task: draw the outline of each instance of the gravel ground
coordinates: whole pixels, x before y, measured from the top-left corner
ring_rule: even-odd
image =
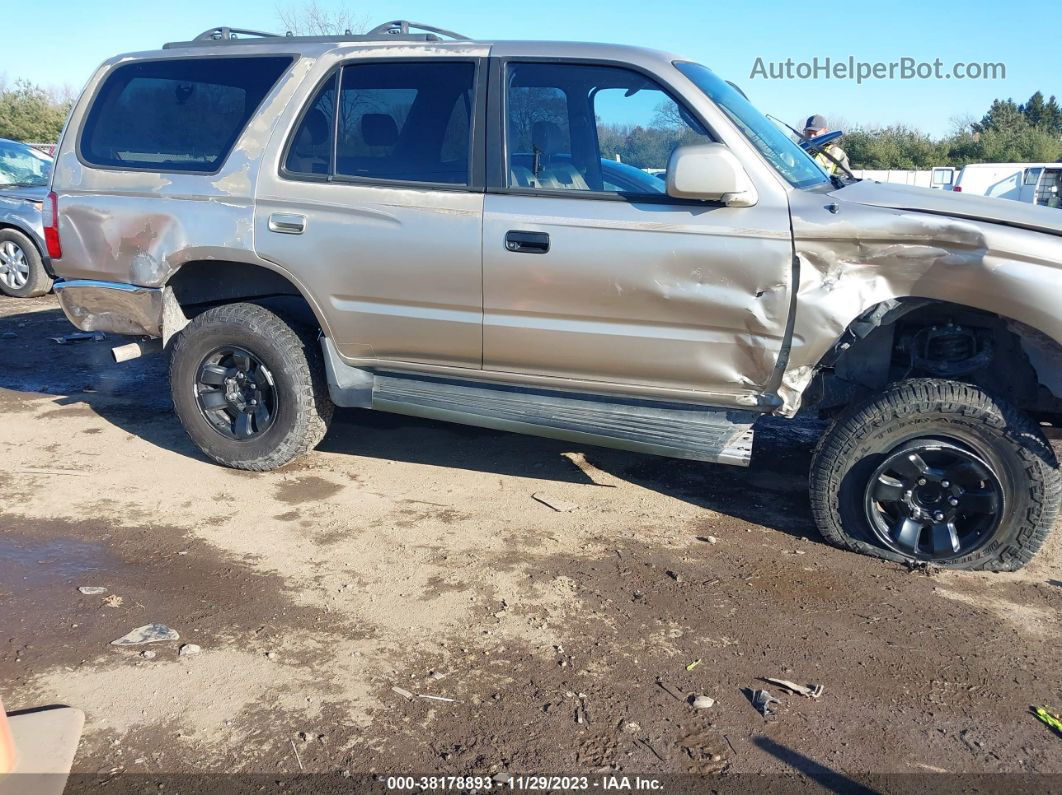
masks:
[[[109,362],[110,340],[60,345],[48,338],[71,332],[53,298],[0,301],[0,692],[8,710],[61,702],[83,708],[89,716],[74,771],[95,776],[233,771],[281,776],[302,770],[335,774],[708,774],[722,784],[746,773],[785,774],[835,790],[885,774],[922,785],[932,773],[1052,775],[1030,781],[1039,791],[1061,786],[1062,740],[1029,714],[1030,705],[1062,705],[1062,671],[1058,663],[1062,603],[1062,534],[1057,533],[1029,567],[1014,574],[914,572],[823,544],[811,522],[805,479],[817,425],[775,422],[762,429],[749,470],[672,460],[362,411],[342,410],[319,451],[275,473],[249,474],[212,466],[192,447],[171,412],[162,357],[118,365]],[[175,628],[181,639],[138,648],[109,645],[132,628],[155,622]],[[786,694],[763,677],[824,685],[818,700]],[[767,720],[752,707],[751,693],[765,686],[781,701]],[[694,710],[686,700],[697,693],[716,699],[710,709]],[[556,512],[531,495],[576,506]],[[178,656],[184,642],[202,647],[196,655]],[[82,595],[78,586],[103,586],[104,594]]]

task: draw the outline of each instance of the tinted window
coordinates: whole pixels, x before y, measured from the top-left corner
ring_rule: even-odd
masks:
[[[672,151],[679,145],[710,141],[701,124],[654,81],[632,70],[614,67],[582,65],[517,64],[510,67],[508,83],[508,141],[510,186],[554,190],[576,190],[619,193],[664,194],[665,182],[653,175],[665,173]]]
[[[327,175],[332,172],[335,106],[335,88],[338,77],[332,76],[320,90],[302,119],[292,140],[285,165],[288,171],[297,173]]]
[[[336,173],[340,175],[369,178],[466,185],[469,181],[470,133],[475,66],[471,63],[449,62],[426,63],[385,63],[348,66],[343,69],[339,106]]]
[[[88,162],[103,166],[145,168],[163,171],[215,171],[220,167],[252,114],[292,59],[284,57],[204,58],[132,63],[117,68],[109,75],[97,95],[85,123],[81,140],[81,154]]]

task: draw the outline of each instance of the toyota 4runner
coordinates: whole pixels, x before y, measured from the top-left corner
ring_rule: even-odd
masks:
[[[45,237],[61,305],[77,328],[159,339],[168,351],[174,409],[195,445],[220,464],[250,470],[271,470],[314,448],[326,433],[334,406],[370,408],[702,461],[748,465],[758,418],[812,411],[833,421],[814,454],[810,480],[812,509],[821,534],[838,546],[891,559],[965,568],[1014,569],[1031,559],[1056,521],[1062,484],[1044,429],[1062,418],[1062,213],[1012,202],[827,176],[804,151],[710,69],[680,57],[643,48],[577,43],[471,41],[446,31],[397,21],[362,35],[298,38],[219,28],[157,51],[114,57],[99,68],[76,104],[62,139],[46,204]]]

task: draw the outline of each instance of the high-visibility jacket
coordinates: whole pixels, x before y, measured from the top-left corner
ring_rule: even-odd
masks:
[[[841,169],[821,152],[815,155],[815,161],[831,176],[841,172]],[[835,144],[831,144],[824,149],[831,157],[843,164],[846,168],[850,168],[847,155],[841,147]]]

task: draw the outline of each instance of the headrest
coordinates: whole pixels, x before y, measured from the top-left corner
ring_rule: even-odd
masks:
[[[366,144],[370,146],[392,146],[398,141],[398,127],[393,117],[387,114],[375,113],[367,113],[362,116],[361,125],[362,136]]]
[[[537,150],[546,155],[552,155],[558,153],[563,145],[563,135],[559,125],[550,121],[536,121],[532,127],[532,144]]]

